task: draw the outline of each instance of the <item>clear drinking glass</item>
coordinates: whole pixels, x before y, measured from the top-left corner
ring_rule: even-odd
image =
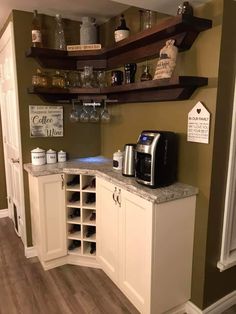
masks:
[[[85,106],[83,104],[82,110],[79,117],[80,121],[81,122],[85,122],[83,123],[89,122],[89,120],[90,116],[88,111],[87,111]]]
[[[94,123],[98,122],[100,117],[99,118],[99,113],[96,109],[96,107],[97,106],[93,105],[93,108],[90,114],[90,117],[89,121],[93,123]]]
[[[106,101],[104,101],[104,107],[101,113],[101,122],[104,123],[109,123],[111,119],[111,116],[107,108]]]
[[[90,87],[88,88],[93,87],[93,78],[94,80],[93,71],[93,67],[91,66],[86,66],[85,65],[84,70],[81,74],[82,87]]]
[[[75,100],[72,100],[72,107],[69,118],[71,123],[78,122],[79,120],[79,115],[77,109],[75,107]]]

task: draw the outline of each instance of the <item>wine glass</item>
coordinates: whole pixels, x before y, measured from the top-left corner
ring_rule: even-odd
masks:
[[[99,114],[97,110],[96,111],[96,107],[97,106],[93,105],[93,109],[90,114],[90,118],[89,121],[93,123],[97,123],[99,120]]]
[[[109,123],[111,119],[111,116],[107,108],[106,104],[106,100],[104,100],[104,107],[101,113],[101,121],[104,123]]]
[[[75,101],[73,98],[72,103],[72,107],[69,118],[72,123],[78,122],[79,118],[78,112],[76,108],[75,107]]]
[[[84,105],[83,104],[82,110],[79,117],[80,121],[80,122],[84,122],[85,123],[89,121],[90,116],[87,110],[86,110]]]

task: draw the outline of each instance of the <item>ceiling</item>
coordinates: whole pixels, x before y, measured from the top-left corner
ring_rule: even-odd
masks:
[[[74,20],[80,20],[82,16],[90,15],[96,18],[98,24],[102,23],[114,16],[118,15],[130,6],[134,6],[153,10],[172,15],[175,15],[177,10],[178,5],[183,2],[180,0],[85,0],[67,0],[65,1],[57,0],[0,0],[1,5],[0,16],[0,30],[1,30],[12,9],[27,11],[33,11],[35,8],[40,13],[51,15],[55,15],[57,13],[61,13],[62,17]],[[190,3],[194,6],[205,3],[209,0],[190,0]]]

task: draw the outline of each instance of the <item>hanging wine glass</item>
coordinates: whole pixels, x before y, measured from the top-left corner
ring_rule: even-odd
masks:
[[[70,122],[74,123],[79,121],[79,117],[77,109],[75,107],[75,101],[73,98],[72,103],[72,107],[69,118],[70,120]]]
[[[97,106],[93,105],[93,109],[90,114],[90,122],[95,123],[97,123],[99,120],[99,114],[97,110],[96,111],[96,107]]]
[[[84,103],[82,109],[82,110],[79,117],[80,121],[81,122],[85,122],[83,123],[89,122],[89,120],[90,116],[88,112],[85,108]]]
[[[101,113],[101,122],[105,123],[109,123],[111,119],[111,116],[107,108],[107,104],[105,99],[104,102],[104,107]]]

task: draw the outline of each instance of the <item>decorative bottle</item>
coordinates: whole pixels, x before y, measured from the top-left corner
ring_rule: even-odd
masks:
[[[177,15],[181,15],[185,14],[186,15],[193,16],[193,8],[189,3],[188,1],[184,1],[183,3],[178,6]]]
[[[33,13],[35,15],[33,15],[31,31],[32,37],[32,46],[35,47],[42,47],[42,35],[40,22],[37,10],[34,10]]]
[[[120,20],[120,24],[116,29],[114,33],[115,41],[116,42],[117,42],[126,38],[129,36],[130,32],[129,28],[126,26],[126,22],[124,18],[124,16],[122,13]]]
[[[64,33],[63,24],[62,19],[60,14],[56,14],[56,19],[55,36],[55,47],[53,48],[61,50],[66,50],[65,36]]]

